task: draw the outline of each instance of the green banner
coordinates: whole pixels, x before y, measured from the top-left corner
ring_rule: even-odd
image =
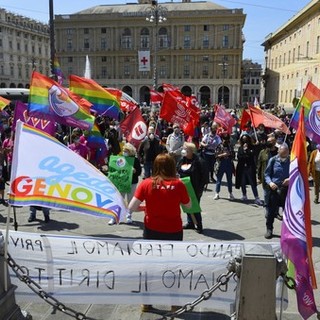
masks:
[[[192,204],[191,208],[189,208],[189,209],[182,205],[181,207],[182,207],[183,212],[188,213],[197,213],[201,212],[201,209],[198,201],[194,190],[190,180],[190,177],[183,177],[185,178],[181,178],[181,180],[185,185],[187,189],[187,191],[191,200]]]
[[[129,193],[131,190],[133,170],[134,161],[134,157],[130,157],[120,156],[111,155],[109,160],[109,164],[108,177],[121,193]]]

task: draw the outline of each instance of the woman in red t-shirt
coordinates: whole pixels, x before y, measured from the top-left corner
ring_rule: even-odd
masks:
[[[163,240],[183,240],[183,231],[180,207],[181,203],[190,209],[191,203],[185,185],[176,177],[176,167],[174,158],[167,154],[159,154],[156,158],[153,165],[153,176],[144,180],[138,185],[134,196],[129,205],[129,212],[136,211],[141,203],[145,201],[146,205],[144,223],[144,239]]]

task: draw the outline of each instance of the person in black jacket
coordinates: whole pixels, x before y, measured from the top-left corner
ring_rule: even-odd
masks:
[[[237,153],[238,163],[237,161],[236,171],[235,188],[239,190],[241,186],[242,196],[241,200],[246,202],[247,198],[247,193],[246,186],[250,185],[255,198],[254,202],[258,205],[262,205],[262,202],[259,197],[257,188],[256,169],[256,165],[254,157],[255,153],[254,147],[251,137],[247,134],[243,134],[240,138],[240,145]]]
[[[178,162],[177,167],[177,172],[181,178],[189,176],[192,185],[199,203],[205,186],[207,182],[208,175],[204,172],[205,169],[198,156],[196,153],[197,151],[195,144],[191,143],[185,142],[183,146],[182,153],[182,159]],[[183,228],[186,229],[196,229],[197,233],[202,233],[203,231],[202,219],[201,212],[195,212],[197,213],[187,214],[187,222]]]
[[[141,143],[139,147],[138,154],[139,159],[141,163],[144,167],[144,178],[148,178],[151,176],[152,172],[153,163],[156,157],[162,150],[160,145],[160,141],[159,137],[155,134],[155,130],[152,126],[148,128],[148,133],[144,140]]]

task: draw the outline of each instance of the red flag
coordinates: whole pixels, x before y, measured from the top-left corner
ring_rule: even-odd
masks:
[[[180,89],[179,88],[174,86],[170,84],[163,83],[162,85],[164,92],[171,91],[177,91],[181,93]]]
[[[132,144],[137,148],[142,141],[145,137],[147,133],[147,126],[141,114],[141,110],[137,107],[121,122],[120,127],[122,131],[128,142]]]
[[[192,114],[192,110],[186,106],[186,100],[182,97],[184,96],[175,91],[166,91],[164,97],[162,105],[160,112],[160,117],[170,122],[174,123],[178,123],[185,134],[192,135],[194,134],[194,123]]]
[[[266,126],[265,127],[278,129],[285,133],[291,133],[286,125],[286,124],[277,117],[269,113],[257,108],[249,106],[249,110],[253,126],[256,127],[260,124],[264,124]]]
[[[224,107],[220,105],[216,105],[215,108],[215,114],[214,121],[218,123],[224,128],[226,129],[229,134],[232,132],[232,128],[236,123],[236,121],[229,112],[228,113]]]
[[[240,127],[241,130],[245,130],[246,131],[248,129],[247,126],[248,121],[251,121],[250,115],[248,111],[245,109],[243,109],[241,118]]]
[[[150,88],[151,102],[153,104],[161,104],[163,100],[164,93],[156,91],[157,90],[151,89]]]

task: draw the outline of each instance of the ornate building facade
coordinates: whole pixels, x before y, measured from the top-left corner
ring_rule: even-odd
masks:
[[[63,72],[67,79],[70,74],[84,75],[86,56],[90,60],[91,77],[103,86],[120,88],[140,102],[150,102],[150,89],[155,83],[160,91],[162,83],[169,83],[179,87],[186,95],[195,94],[202,104],[211,104],[223,101],[229,108],[240,102],[241,92],[241,68],[243,48],[243,37],[242,30],[245,20],[245,15],[241,9],[228,9],[213,3],[204,1],[196,2],[185,0],[181,2],[170,2],[158,4],[156,1],[140,0],[137,4],[107,5],[96,6],[70,15],[56,15],[54,20],[55,26],[56,52]],[[150,51],[151,68],[147,71],[139,71],[138,51]]]
[[[263,76],[265,89],[265,102],[272,103],[286,107],[292,107],[293,100],[300,98],[306,85],[309,80],[313,82],[316,86],[320,87],[320,79],[319,75],[320,69],[320,2],[317,0],[313,0],[299,12],[295,16],[273,33],[267,36],[263,45],[265,49],[265,71]]]
[[[35,69],[44,74],[50,75],[50,58],[49,29],[48,25],[39,22],[7,11],[0,8],[0,87],[23,88],[28,88],[32,71]]]

